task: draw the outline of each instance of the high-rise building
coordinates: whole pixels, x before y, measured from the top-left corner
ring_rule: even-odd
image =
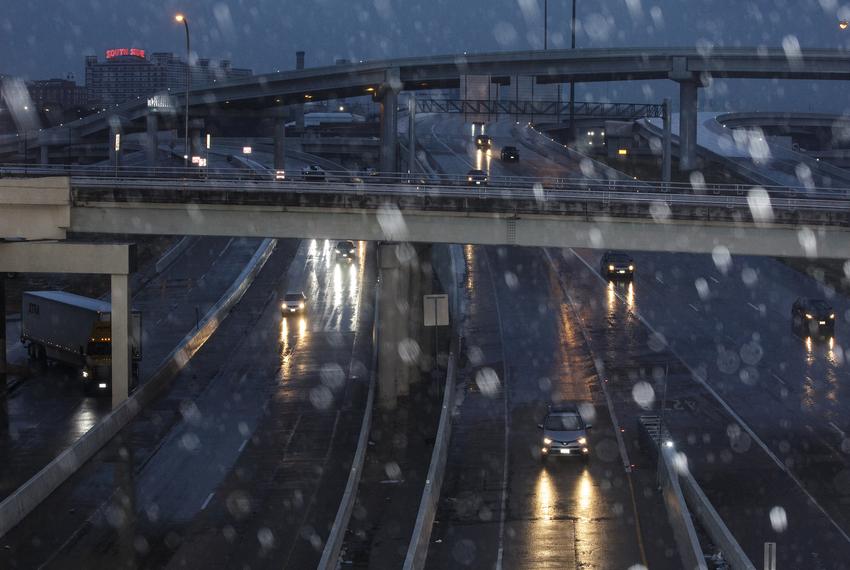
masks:
[[[121,103],[129,100],[147,97],[155,93],[184,90],[186,86],[186,63],[172,53],[162,52],[154,53],[147,57],[145,50],[134,48],[120,48],[106,51],[106,59],[100,62],[97,56],[88,56],[85,61],[86,73],[86,87],[89,99],[103,104]],[[248,69],[233,68],[229,60],[198,59],[189,69],[192,88],[253,76],[252,70]]]
[[[85,87],[77,85],[72,76],[64,79],[57,78],[44,80],[36,80],[26,83],[33,102],[39,109],[45,109],[56,108],[60,110],[65,110],[85,106],[87,102],[87,92]]]

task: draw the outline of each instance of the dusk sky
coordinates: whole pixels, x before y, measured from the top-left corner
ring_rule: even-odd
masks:
[[[0,17],[0,73],[36,78],[60,77],[71,72],[84,83],[83,56],[95,53],[102,59],[107,48],[136,47],[149,51],[172,51],[182,56],[185,50],[183,29],[172,18],[180,10],[190,18],[193,51],[201,57],[230,59],[234,66],[252,68],[257,74],[294,68],[294,51],[306,50],[308,66],[330,65],[336,58],[371,59],[437,54],[542,48],[543,0],[311,0],[235,0],[211,2],[179,2],[168,0],[117,3],[98,0],[35,1],[31,2],[7,2]],[[841,33],[836,22],[850,16],[850,5],[831,0],[578,0],[577,47],[692,46],[709,49],[713,46],[794,46],[850,49],[850,30]],[[700,105],[716,109],[735,109],[744,102],[754,108],[844,111],[843,87],[787,81],[764,90],[765,83],[751,80],[744,84],[722,81],[702,91]],[[579,99],[654,100],[675,95],[675,84],[663,82],[585,85],[576,92]],[[568,47],[570,0],[549,0],[549,48]]]
[[[182,10],[190,17],[193,45],[201,57],[229,57],[235,65],[265,72],[293,67],[295,49],[306,49],[308,66],[331,64],[336,57],[364,59],[475,51],[516,50],[542,46],[542,0],[235,0],[212,2],[177,2],[169,0],[147,0],[143,2],[112,2],[101,0],[34,1],[30,2],[6,2],[0,18],[0,72],[42,79],[72,72],[81,78],[84,54],[99,54],[114,47],[138,47],[151,51],[172,51],[183,54],[183,29],[173,21],[173,14]],[[802,47],[850,46],[850,31],[842,34],[835,25],[840,17],[850,15],[850,6],[831,0],[606,0],[578,1],[578,47],[641,46],[782,45],[783,39],[793,35]],[[570,0],[549,0],[550,47],[569,46],[568,24]]]

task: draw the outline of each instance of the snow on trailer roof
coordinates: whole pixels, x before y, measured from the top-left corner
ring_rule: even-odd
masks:
[[[111,313],[111,302],[90,298],[63,291],[26,291],[25,294],[82,308],[88,310],[104,313]]]

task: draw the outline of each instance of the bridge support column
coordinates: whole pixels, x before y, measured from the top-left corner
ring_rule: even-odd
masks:
[[[130,303],[129,276],[125,274],[112,274],[111,279],[111,322],[112,356],[112,405],[114,409],[128,398],[131,369],[131,360],[129,339]]]
[[[401,316],[398,307],[398,302],[401,297],[399,289],[399,274],[401,269],[398,254],[398,245],[393,243],[379,245],[378,256],[381,285],[379,299],[378,341],[379,345],[378,372],[378,395],[381,408],[392,411],[396,407],[398,394],[397,385],[397,377],[400,359],[398,349],[398,325]]]
[[[411,174],[415,172],[416,150],[415,121],[416,113],[416,102],[415,93],[411,92],[409,102],[408,136],[408,170]]]
[[[39,148],[40,152],[40,165],[49,165],[49,147],[46,143],[41,143]]]
[[[381,90],[381,140],[380,169],[382,173],[398,172],[398,163],[397,115],[398,93],[401,87],[398,69],[391,69],[387,71],[386,82]]]
[[[698,84],[696,80],[691,79],[679,82],[680,92],[679,143],[680,147],[679,170],[683,172],[690,172],[696,168],[697,132]]]
[[[158,160],[158,132],[159,126],[158,121],[158,117],[154,112],[149,112],[146,116],[145,150],[146,162],[147,166],[156,168]]]
[[[281,118],[275,120],[274,135],[274,153],[273,166],[275,170],[285,170],[285,119]]]
[[[413,364],[410,360],[410,324],[411,304],[410,289],[413,279],[411,275],[414,269],[415,259],[411,260],[406,257],[410,251],[410,244],[398,244],[395,253],[401,257],[399,264],[397,287],[395,295],[395,301],[397,309],[397,318],[395,322],[395,347],[397,358],[397,396],[409,396]]]

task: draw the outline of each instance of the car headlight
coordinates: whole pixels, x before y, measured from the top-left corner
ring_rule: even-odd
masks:
[[[549,438],[544,436],[543,441],[545,445],[550,445],[552,442],[553,441]]]
[[[811,319],[814,317],[810,314],[806,313],[805,316],[807,319]]]
[[[587,441],[585,437],[579,437],[577,441],[579,445],[586,445]]]
[[[299,308],[303,309],[305,305],[302,301],[300,304],[299,302]]]
[[[832,319],[836,318],[835,317],[835,314],[833,313],[831,314],[830,314],[829,318]]]
[[[89,372],[87,370],[83,370],[82,373],[82,377],[84,378],[88,378],[89,376]]]
[[[634,265],[629,265],[628,268],[631,271],[635,270],[634,269]]]
[[[615,269],[614,266],[615,265],[610,265],[609,264],[608,269],[612,271]]]

